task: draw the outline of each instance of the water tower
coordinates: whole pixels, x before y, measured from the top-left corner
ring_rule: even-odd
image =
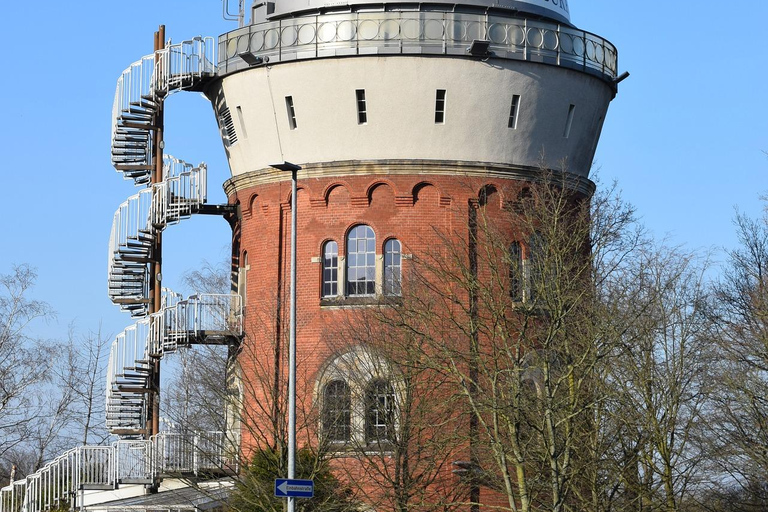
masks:
[[[245,336],[239,362],[242,380],[253,380],[257,369],[274,366],[275,385],[287,378],[280,341],[289,329],[285,317],[290,287],[291,175],[284,170],[293,168],[298,180],[297,351],[301,369],[297,389],[299,405],[319,408],[318,435],[330,436],[337,445],[369,443],[386,430],[386,414],[370,414],[367,395],[380,403],[396,402],[395,391],[376,387],[377,376],[345,375],[354,360],[366,359],[365,347],[344,345],[337,326],[348,324],[355,310],[401,294],[400,279],[416,257],[436,245],[435,229],[449,230],[461,223],[455,213],[474,203],[487,187],[522,191],[545,174],[564,177],[574,193],[589,196],[595,187],[588,177],[609,103],[617,93],[617,51],[609,41],[573,26],[566,0],[462,0],[453,3],[368,0],[285,0],[253,3],[250,24],[219,37],[217,74],[204,88],[214,107],[233,177],[223,184],[230,203],[239,206],[234,226],[233,263],[238,291],[245,303]],[[245,385],[245,408],[252,410],[269,395],[267,383]],[[243,427],[243,447],[257,446],[254,427]],[[247,421],[260,421],[246,412]]]

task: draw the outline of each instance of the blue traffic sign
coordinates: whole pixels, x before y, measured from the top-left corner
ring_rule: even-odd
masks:
[[[275,479],[275,485],[274,496],[279,497],[313,498],[314,494],[314,482],[311,480],[285,479]]]

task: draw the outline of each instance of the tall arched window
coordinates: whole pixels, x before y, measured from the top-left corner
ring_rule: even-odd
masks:
[[[519,242],[511,242],[509,250],[510,265],[509,272],[509,287],[509,294],[512,300],[516,302],[521,302],[523,299],[523,285],[524,281],[523,276],[523,264],[521,246]]]
[[[402,271],[401,260],[401,243],[396,239],[390,239],[385,243],[384,252],[384,272],[383,293],[386,295],[401,295],[401,275]]]
[[[334,241],[327,241],[323,247],[323,257],[322,261],[323,265],[322,297],[334,297],[338,295],[338,244]]]
[[[323,392],[322,419],[323,434],[328,442],[349,442],[351,435],[351,395],[349,386],[345,380],[334,380],[325,385]]]
[[[238,292],[241,297],[243,308],[247,303],[247,275],[249,268],[248,253],[244,251],[242,254],[241,262],[238,271],[237,281]]]
[[[347,258],[346,268],[347,296],[375,295],[375,235],[372,229],[366,225],[359,225],[352,228],[347,238]]]
[[[533,302],[538,298],[541,291],[546,289],[546,280],[553,277],[545,274],[547,244],[544,236],[540,232],[535,232],[530,237],[527,254],[528,280],[527,278],[528,295],[527,300]]]
[[[393,440],[394,436],[395,418],[395,399],[393,387],[391,383],[382,379],[374,379],[368,386],[365,393],[365,438],[367,443],[373,443]]]

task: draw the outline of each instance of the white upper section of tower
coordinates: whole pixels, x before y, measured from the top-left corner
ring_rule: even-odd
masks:
[[[423,6],[427,4],[437,4],[450,7],[454,5],[461,5],[514,11],[543,17],[570,24],[570,14],[568,0],[454,0],[450,3],[443,0],[420,0],[416,3]],[[274,5],[274,11],[267,15],[269,19],[297,13],[312,11],[324,11],[344,9],[345,7],[372,4],[379,6],[386,4],[401,6],[410,2],[401,0],[275,0]],[[254,3],[255,7],[266,4],[258,0]]]

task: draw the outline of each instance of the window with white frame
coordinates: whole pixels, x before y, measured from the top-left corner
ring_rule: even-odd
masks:
[[[351,401],[351,393],[349,385],[345,380],[338,379],[328,382],[323,389],[322,428],[322,433],[326,441],[334,443],[345,443],[349,441],[351,437],[351,418],[352,414]]]
[[[338,244],[334,241],[327,241],[323,247],[322,270],[322,297],[334,297],[338,295]]]
[[[376,276],[375,251],[376,243],[374,231],[368,225],[359,225],[352,228],[347,237],[346,276],[346,295],[351,296],[369,296],[375,294],[375,282]]]
[[[384,379],[375,379],[369,383],[365,393],[365,437],[366,443],[371,444],[385,442],[394,440],[395,398],[394,390],[392,384],[388,381]]]
[[[389,239],[385,244],[384,248],[383,291],[384,295],[394,295],[396,296],[401,294],[401,282],[402,264],[401,243],[396,239]]]

